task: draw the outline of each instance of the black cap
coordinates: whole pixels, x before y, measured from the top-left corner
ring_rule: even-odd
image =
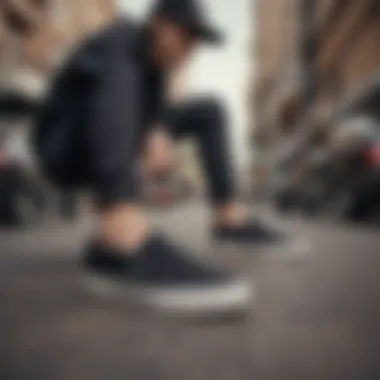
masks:
[[[152,16],[160,16],[171,20],[181,26],[187,29],[202,41],[214,45],[220,45],[223,41],[223,35],[218,29],[210,25],[206,18],[205,11],[201,6],[199,0],[158,0],[156,5],[153,10]]]

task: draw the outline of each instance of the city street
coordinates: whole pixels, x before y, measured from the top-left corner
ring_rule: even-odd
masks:
[[[380,380],[380,219],[356,224],[337,219],[360,219],[376,213],[380,194],[380,0],[233,0],[0,0],[0,223],[25,222],[25,226],[11,230],[0,227],[0,380]],[[250,280],[256,296],[247,314],[210,319],[160,314],[134,303],[123,292],[119,298],[91,293],[82,262],[87,246],[97,234],[116,242],[139,232],[140,213],[134,207],[137,198],[146,204],[155,227],[201,260]],[[162,243],[152,241],[138,261],[107,256],[96,246],[87,257],[87,268],[126,274],[132,284],[130,293],[148,298],[162,306],[177,303],[177,310],[210,309],[246,305],[249,284],[231,281],[185,264]],[[271,227],[286,233],[291,243],[278,247],[227,246],[213,240],[211,208],[202,201],[206,189],[215,206],[232,199],[237,189],[252,201],[252,215]],[[218,232],[247,238],[257,232],[246,229]],[[218,217],[235,218],[235,207],[219,207]],[[94,199],[102,218],[98,233],[93,213]],[[277,208],[294,214],[279,214],[265,202],[271,197]],[[150,207],[179,199],[176,207]],[[147,284],[162,285],[153,289],[136,285]]]
[[[377,226],[349,226],[326,220],[305,220],[295,216],[282,220],[266,207],[258,207],[254,211],[308,241],[311,247],[304,255],[291,255],[272,251],[244,249],[221,253],[208,237],[206,209],[200,203],[191,203],[155,215],[173,239],[184,241],[200,255],[217,264],[251,276],[257,287],[257,302],[245,319],[210,321],[177,320],[167,316],[155,315],[124,302],[98,299],[87,294],[81,285],[81,275],[78,267],[79,249],[85,242],[92,225],[90,217],[85,216],[72,225],[64,225],[55,220],[48,221],[44,227],[35,227],[25,232],[1,231],[0,236],[0,379],[9,380],[53,379],[58,380],[146,380],[214,380],[310,380],[376,380],[380,378],[380,343],[378,337],[380,330],[380,238]]]

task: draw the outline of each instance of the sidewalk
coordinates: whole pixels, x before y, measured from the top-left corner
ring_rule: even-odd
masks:
[[[195,322],[177,320],[163,316],[153,315],[128,303],[92,298],[82,288],[81,274],[77,266],[78,249],[73,249],[86,235],[91,227],[91,221],[84,218],[74,225],[65,225],[63,234],[58,223],[51,223],[40,233],[38,228],[18,238],[16,234],[3,240],[7,234],[1,233],[0,278],[0,379],[13,380],[53,379],[58,380],[214,380],[304,380],[308,379],[323,380],[377,380],[380,367],[378,363],[380,322],[380,311],[378,304],[380,293],[380,259],[379,254],[380,238],[375,231],[346,231],[340,227],[325,226],[302,221],[295,224],[296,232],[312,237],[315,244],[314,254],[301,260],[283,260],[266,257],[263,253],[232,252],[228,260],[238,270],[251,274],[258,285],[258,301],[246,319],[237,321]],[[160,222],[170,234],[198,246],[201,255],[209,242],[205,220],[206,214],[199,205],[189,205],[168,212],[160,216]],[[217,261],[225,262],[222,257],[216,257]],[[34,249],[26,250],[31,242]]]

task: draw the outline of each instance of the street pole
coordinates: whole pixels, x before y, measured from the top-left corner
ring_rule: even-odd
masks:
[[[305,114],[311,107],[317,95],[317,76],[316,67],[317,45],[317,40],[315,24],[315,17],[317,9],[317,0],[300,0],[300,13],[301,35],[301,63],[303,79],[302,113]]]

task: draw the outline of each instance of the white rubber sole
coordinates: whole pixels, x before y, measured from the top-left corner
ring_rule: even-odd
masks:
[[[236,280],[223,286],[219,285],[214,287],[177,288],[144,288],[131,284],[122,284],[104,277],[93,275],[85,275],[84,282],[86,289],[95,295],[110,298],[123,298],[160,312],[183,315],[184,316],[209,316],[239,313],[245,312],[249,310],[254,302],[255,298],[255,293],[254,288],[248,281],[242,280]]]

